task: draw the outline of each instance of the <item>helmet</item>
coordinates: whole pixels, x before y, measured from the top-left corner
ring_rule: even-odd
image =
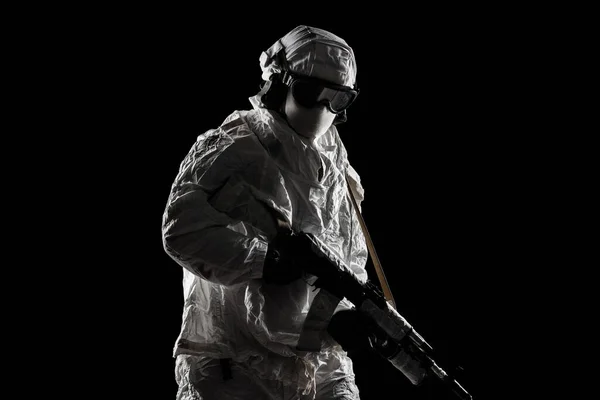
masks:
[[[263,80],[268,81],[273,73],[281,73],[286,70],[296,74],[322,79],[355,89],[357,67],[353,50],[342,38],[322,29],[302,25],[295,28],[276,42],[267,50],[261,53],[260,60]]]
[[[325,30],[304,25],[300,25],[275,42],[270,48],[262,52],[259,59],[262,72],[262,78],[265,82],[260,93],[250,100],[255,104],[258,99],[268,108],[277,108],[284,100],[287,87],[292,81],[291,77],[301,77],[329,82],[335,87],[349,90],[353,93],[351,103],[359,92],[356,83],[357,66],[353,50],[346,41],[334,34]],[[338,113],[334,124],[338,124],[347,120],[345,109]],[[337,99],[348,96],[336,96]]]

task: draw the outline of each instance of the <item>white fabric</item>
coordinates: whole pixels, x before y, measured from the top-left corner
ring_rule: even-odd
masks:
[[[232,358],[235,362],[244,363],[260,379],[276,379],[287,385],[295,385],[305,396],[316,391],[315,371],[326,375],[336,372],[351,371],[351,361],[337,344],[327,341],[319,353],[306,353],[295,349],[305,318],[315,294],[314,288],[302,280],[283,286],[265,285],[261,278],[267,243],[276,234],[270,210],[275,210],[297,230],[313,234],[326,248],[340,259],[364,282],[367,278],[365,268],[368,252],[362,231],[348,194],[344,173],[349,173],[356,193],[363,194],[359,176],[348,163],[346,151],[334,126],[312,144],[296,134],[278,114],[256,106],[250,111],[234,111],[219,127],[200,134],[181,164],[170,193],[163,217],[163,243],[166,251],[183,269],[183,286],[184,304],[181,331],[174,348],[174,355],[187,354],[216,358]],[[338,308],[349,308],[349,303],[343,301]]]
[[[177,356],[175,367],[175,375],[178,386],[176,400],[239,400],[243,399],[254,400],[359,400],[359,390],[356,385],[352,366],[339,357],[327,357],[328,364],[322,364],[316,375],[316,384],[314,389],[303,394],[296,385],[291,385],[276,379],[267,379],[257,376],[247,363],[231,363],[231,378],[225,381],[219,360],[196,356],[181,354]]]

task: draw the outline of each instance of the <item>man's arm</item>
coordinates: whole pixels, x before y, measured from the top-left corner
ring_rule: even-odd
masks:
[[[163,215],[162,230],[163,245],[166,252],[180,265],[196,275],[215,283],[230,285],[262,277],[264,260],[267,250],[267,242],[253,234],[256,230],[243,221],[235,220],[214,208],[209,201],[210,197],[220,189],[235,172],[243,168],[245,161],[231,138],[221,130],[208,132],[200,137],[181,164],[179,172],[173,184],[166,208]]]

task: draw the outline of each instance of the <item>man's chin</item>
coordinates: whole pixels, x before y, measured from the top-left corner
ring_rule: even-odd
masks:
[[[315,128],[313,129],[308,129],[296,130],[297,133],[301,136],[305,138],[313,140],[323,135],[328,130],[326,129],[319,128]]]

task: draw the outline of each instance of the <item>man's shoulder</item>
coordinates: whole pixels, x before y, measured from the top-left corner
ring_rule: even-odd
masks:
[[[219,126],[220,130],[226,133],[231,132],[229,133],[234,133],[241,128],[246,125],[247,125],[246,121],[246,117],[249,111],[245,110],[235,110],[228,115]]]
[[[198,135],[194,148],[194,152],[203,151],[201,152],[212,151],[219,153],[227,152],[229,154],[240,152],[256,151],[254,149],[261,146],[251,125],[248,121],[254,111],[240,110],[236,110],[228,115],[219,126],[205,131]]]
[[[248,137],[254,136],[252,125],[249,121],[254,119],[255,110],[236,110],[228,115],[218,128],[216,130],[219,134],[226,135],[234,141],[241,140]]]
[[[245,135],[249,129],[245,116],[250,111],[236,110],[231,113],[217,126],[206,130],[200,133],[197,137],[197,141],[202,142],[209,140],[222,139],[226,143],[230,144],[234,141],[236,137]]]

